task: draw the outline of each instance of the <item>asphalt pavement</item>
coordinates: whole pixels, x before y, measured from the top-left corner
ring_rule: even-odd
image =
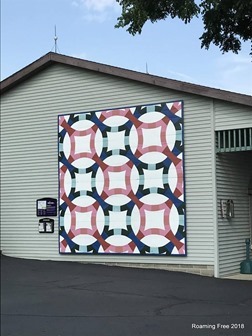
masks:
[[[187,336],[224,335],[229,336],[252,335],[252,281],[243,281],[212,278],[183,273],[149,269],[141,269],[85,264],[70,262],[61,262],[30,260],[1,256],[1,336],[109,336]]]

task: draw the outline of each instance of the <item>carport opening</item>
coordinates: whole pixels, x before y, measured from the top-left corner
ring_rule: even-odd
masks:
[[[248,194],[251,195],[252,195],[252,177],[251,177],[248,188]]]
[[[250,228],[250,248],[252,251],[252,176],[249,183],[248,191],[249,197],[249,212]]]

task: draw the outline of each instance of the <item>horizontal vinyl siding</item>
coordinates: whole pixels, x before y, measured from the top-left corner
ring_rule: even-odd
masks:
[[[240,262],[245,259],[245,239],[250,237],[249,210],[249,205],[248,188],[249,182],[252,177],[252,152],[246,152],[242,153],[235,153],[217,154],[217,184],[218,206],[219,210],[218,215],[219,254],[220,276],[222,276],[239,272]],[[221,218],[220,207],[220,201],[230,199],[234,200],[235,218],[230,219]]]
[[[20,85],[5,93],[2,98],[2,199],[2,251],[8,255],[31,258],[62,260],[72,260],[96,262],[129,262],[197,264],[213,265],[213,252],[214,248],[213,233],[213,213],[211,159],[211,100],[196,96],[182,94],[178,92],[115,77],[62,65],[53,65]],[[160,257],[112,256],[58,255],[58,220],[55,216],[55,234],[39,234],[35,203],[36,199],[47,196],[58,198],[57,130],[57,118],[58,114],[89,111],[175,100],[184,100],[184,120],[186,195],[187,217],[187,237],[188,257]]]
[[[215,130],[224,130],[244,128],[252,127],[252,108],[247,106],[219,101],[220,100],[214,100],[215,120]],[[251,99],[252,101],[252,96]]]

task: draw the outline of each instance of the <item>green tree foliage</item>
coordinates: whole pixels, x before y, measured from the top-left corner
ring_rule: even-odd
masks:
[[[241,50],[241,41],[252,41],[252,0],[200,0],[196,1],[192,0],[115,0],[122,6],[122,12],[115,27],[127,27],[127,31],[134,36],[137,33],[141,34],[144,24],[148,21],[153,23],[162,20],[170,18],[179,18],[186,24],[190,22],[193,17],[201,17],[204,25],[204,32],[200,38],[201,42],[201,47],[208,49],[211,43],[219,47],[223,53],[230,51],[237,53]]]

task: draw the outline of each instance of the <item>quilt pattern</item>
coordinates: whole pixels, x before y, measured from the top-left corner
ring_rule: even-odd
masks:
[[[71,114],[59,116],[59,248],[61,253],[115,254],[153,255],[178,255],[182,256],[186,254],[185,237],[185,213],[184,190],[183,157],[183,106],[181,101],[175,101],[143,106],[136,106],[95,112]]]

